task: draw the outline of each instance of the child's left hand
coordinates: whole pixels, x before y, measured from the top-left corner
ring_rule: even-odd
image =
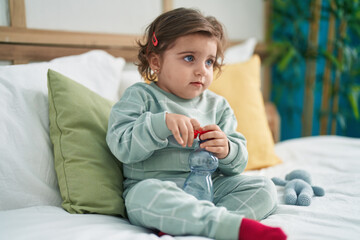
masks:
[[[208,151],[213,153],[214,155],[220,159],[222,159],[226,157],[229,153],[229,146],[228,139],[225,133],[221,130],[219,126],[218,126],[214,124],[212,125],[208,125],[204,127],[201,128],[202,132],[207,132],[202,134],[201,133],[200,140],[208,140],[199,146],[203,148]]]

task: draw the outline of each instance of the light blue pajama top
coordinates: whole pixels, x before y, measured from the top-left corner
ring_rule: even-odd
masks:
[[[213,175],[234,175],[243,172],[247,164],[248,155],[245,137],[236,131],[237,121],[231,108],[226,99],[206,89],[200,96],[189,100],[180,98],[159,88],[156,84],[136,83],[127,89],[120,100],[113,107],[110,114],[106,140],[111,152],[123,163],[125,195],[133,185],[142,180],[152,178],[174,181],[180,188],[191,170],[188,165],[188,157],[190,153],[197,145],[199,141],[194,141],[193,147],[183,147],[177,143],[171,132],[167,127],[165,120],[166,112],[171,113],[182,114],[198,120],[202,126],[216,123],[228,137],[230,147],[230,151],[227,157],[219,160],[219,168]]]

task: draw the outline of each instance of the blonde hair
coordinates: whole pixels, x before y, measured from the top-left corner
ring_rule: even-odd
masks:
[[[223,28],[220,22],[217,21],[215,17],[210,16],[204,17],[198,10],[186,8],[179,8],[166,12],[157,17],[146,29],[145,32],[143,42],[139,41],[137,43],[139,47],[138,58],[139,62],[136,64],[140,73],[146,80],[153,81],[156,79],[156,75],[152,73],[148,60],[151,53],[157,54],[161,56],[175,41],[178,37],[196,33],[203,34],[216,39],[217,43],[217,49],[216,58],[214,64],[214,70],[218,70],[220,71],[223,64],[223,56],[224,46],[226,41]]]

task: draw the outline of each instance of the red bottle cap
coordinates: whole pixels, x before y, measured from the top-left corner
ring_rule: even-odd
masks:
[[[207,132],[209,132],[209,131],[195,130],[194,133],[194,138],[198,138],[197,137],[202,135],[203,134]]]

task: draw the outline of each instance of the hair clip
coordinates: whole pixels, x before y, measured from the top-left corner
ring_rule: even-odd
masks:
[[[153,45],[156,47],[158,44],[158,39],[156,37],[155,32],[153,32],[152,41]]]

